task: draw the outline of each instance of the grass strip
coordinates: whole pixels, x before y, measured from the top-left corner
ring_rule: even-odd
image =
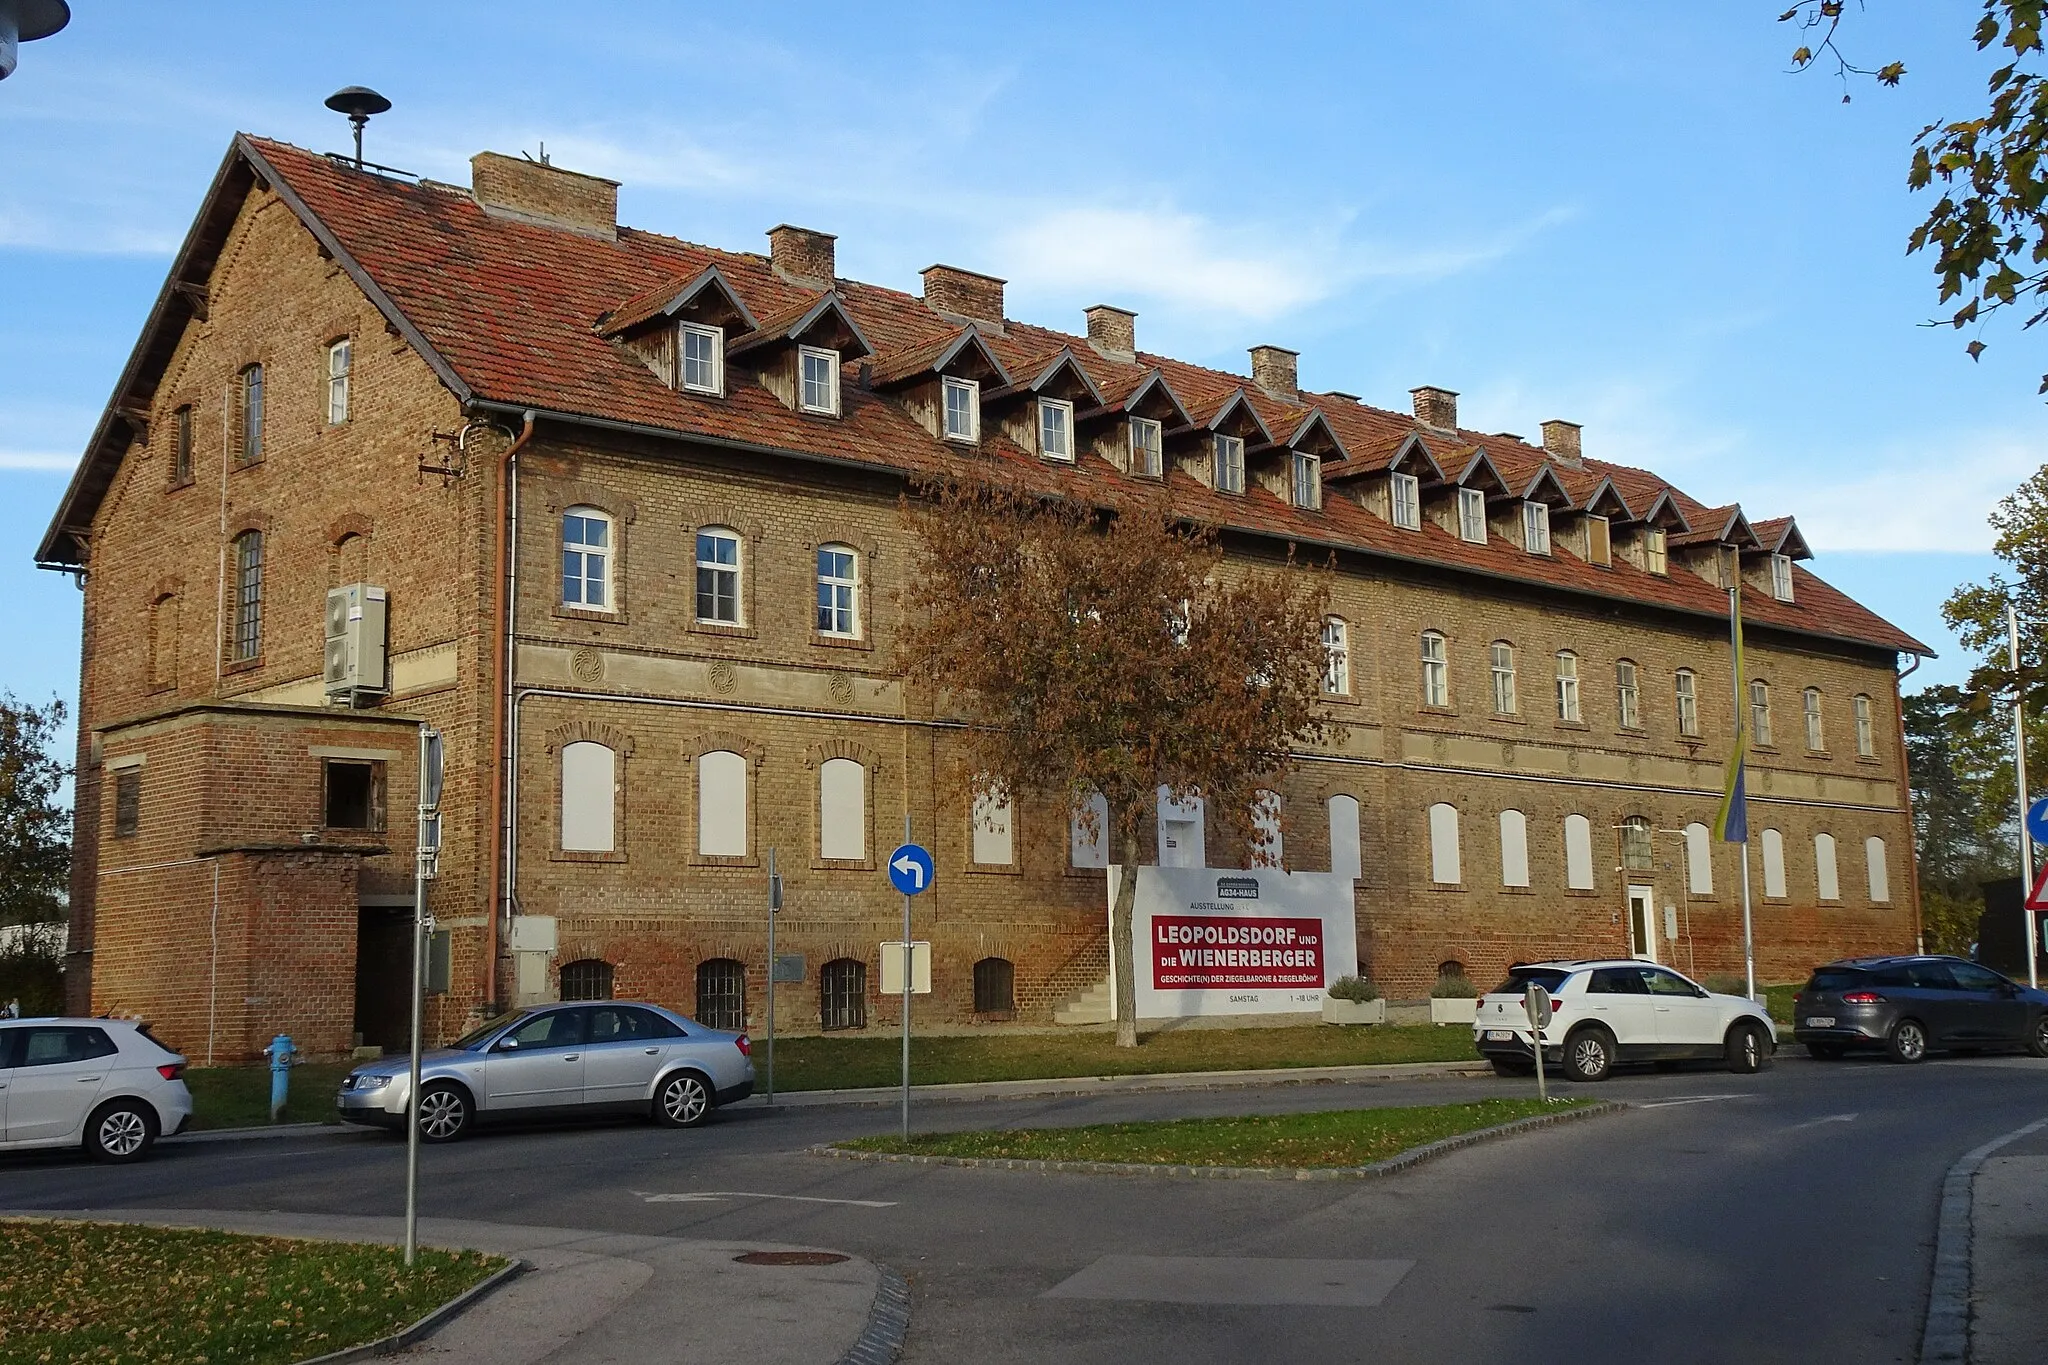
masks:
[[[1185,1029],[1151,1034],[1135,1049],[1119,1049],[1108,1032],[915,1037],[912,1049],[913,1085],[1254,1069],[1478,1060],[1470,1026],[1421,1026],[1320,1027]],[[778,1038],[775,1050],[775,1082],[778,1092],[896,1085],[900,1080],[900,1035],[862,1037],[830,1036]],[[757,1042],[756,1067],[765,1059]]]
[[[0,1365],[266,1365],[297,1361],[377,1340],[403,1329],[507,1264],[501,1257],[423,1249],[409,1272],[398,1248],[111,1224],[9,1220],[0,1229]]]
[[[1593,1100],[1575,1099],[1545,1104],[1533,1097],[1432,1106],[1273,1115],[1254,1115],[1056,1128],[989,1130],[854,1139],[837,1145],[845,1148],[888,1153],[1012,1160],[1113,1162],[1169,1165],[1304,1169],[1357,1167],[1384,1161],[1419,1146],[1519,1119],[1591,1105]]]
[[[195,1102],[191,1130],[268,1125],[269,1121],[270,1072],[267,1065],[238,1067],[209,1067],[189,1069],[183,1076]],[[356,1063],[309,1063],[291,1068],[284,1122],[337,1122],[334,1104],[340,1081]]]

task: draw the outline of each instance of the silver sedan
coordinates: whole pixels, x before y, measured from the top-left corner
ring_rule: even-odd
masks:
[[[479,1120],[561,1113],[634,1112],[671,1127],[696,1126],[716,1107],[751,1095],[755,1077],[747,1035],[708,1028],[661,1006],[635,1002],[598,1002],[531,1007],[494,1019],[447,1046],[422,1054],[419,1124],[422,1141],[447,1142],[462,1136]],[[339,1117],[348,1122],[403,1130],[409,1097],[409,1059],[401,1054],[357,1067],[343,1080],[337,1098]]]

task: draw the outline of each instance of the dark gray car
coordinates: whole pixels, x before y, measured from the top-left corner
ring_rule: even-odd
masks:
[[[1885,1049],[1896,1062],[1915,1063],[1932,1050],[1974,1050],[2021,1046],[2036,1057],[2048,1057],[2048,992],[2024,987],[1981,965],[1947,956],[1896,956],[1842,960],[1817,968],[1794,1002],[1794,1037],[1817,1059],[1838,1059],[1853,1049]]]

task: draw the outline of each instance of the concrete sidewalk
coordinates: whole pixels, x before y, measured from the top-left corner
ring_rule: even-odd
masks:
[[[1989,1156],[1978,1169],[1972,1184],[1970,1318],[1968,1360],[1973,1365],[2032,1365],[2048,1357],[2048,1297],[2040,1292],[2048,1277],[2048,1155]]]
[[[733,1259],[750,1251],[817,1251],[772,1243],[731,1243],[441,1219],[422,1219],[419,1238],[424,1245],[487,1251],[520,1259],[530,1268],[394,1358],[448,1365],[703,1365],[741,1360],[760,1365],[881,1365],[895,1357],[908,1319],[901,1278],[857,1256],[829,1265],[746,1265]],[[212,1228],[239,1233],[383,1243],[402,1241],[403,1222],[389,1218],[136,1210],[54,1213],[46,1210],[22,1215]]]

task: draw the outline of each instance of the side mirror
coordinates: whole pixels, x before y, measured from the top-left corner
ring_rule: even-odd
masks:
[[[1712,993],[1702,987],[1695,986],[1694,990],[1696,998],[1706,999],[1711,997]]]
[[[508,1052],[518,1050],[520,1045],[516,1038],[508,1036],[500,1040],[494,1047],[494,1051]]]

